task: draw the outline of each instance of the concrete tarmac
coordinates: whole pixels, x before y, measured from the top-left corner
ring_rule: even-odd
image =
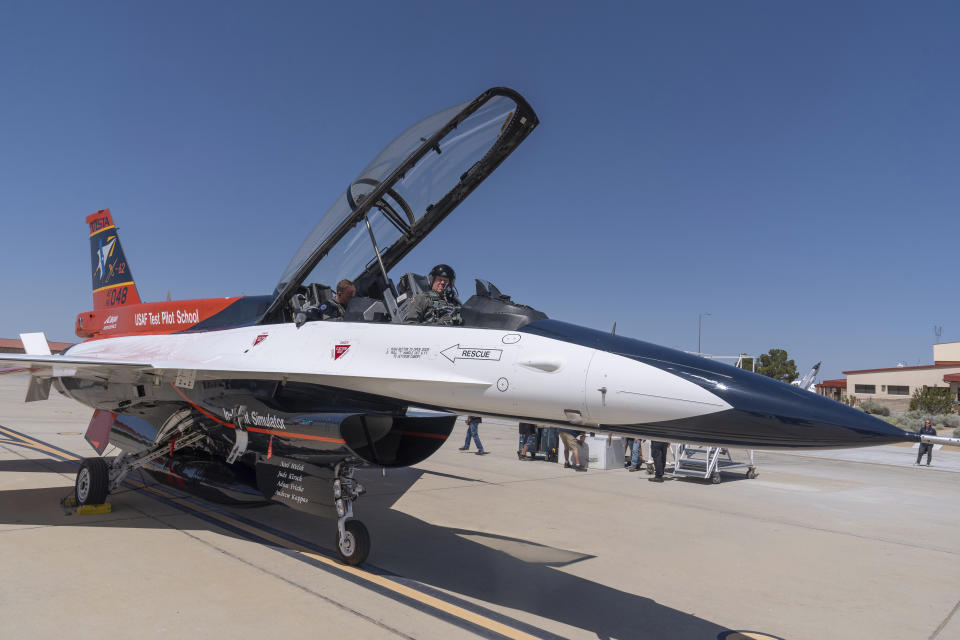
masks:
[[[332,559],[335,523],[276,506],[232,510],[133,479],[128,490],[111,496],[112,514],[78,515],[58,504],[72,490],[77,458],[93,454],[82,436],[92,410],[52,393],[49,401],[23,405],[26,376],[0,375],[0,638],[209,637],[305,634],[322,638],[811,638],[960,639],[960,508],[960,451],[938,450],[930,468],[912,466],[917,450],[901,447],[796,454],[758,453],[759,479],[731,473],[718,486],[685,477],[658,484],[622,469],[577,473],[547,462],[519,462],[516,457],[516,428],[485,422],[479,431],[489,456],[463,452],[463,423],[435,456],[411,469],[361,472],[369,493],[357,503],[357,516],[368,525],[374,543],[368,564],[347,569]]]

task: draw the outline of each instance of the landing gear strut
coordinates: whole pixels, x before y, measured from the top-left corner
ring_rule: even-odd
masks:
[[[333,484],[333,491],[338,518],[337,528],[336,545],[337,554],[341,561],[350,566],[356,566],[365,561],[370,551],[370,537],[367,528],[358,520],[353,519],[353,503],[365,490],[363,486],[353,478],[354,467],[344,463],[339,463],[335,470],[336,478]]]
[[[129,472],[165,455],[172,455],[175,451],[195,444],[203,440],[206,436],[201,430],[193,428],[195,424],[191,418],[189,410],[174,413],[165,423],[160,441],[155,443],[153,447],[136,454],[123,453],[110,462],[103,458],[89,458],[84,460],[77,474],[75,484],[75,494],[77,505],[91,505],[104,503],[108,495],[116,490]]]

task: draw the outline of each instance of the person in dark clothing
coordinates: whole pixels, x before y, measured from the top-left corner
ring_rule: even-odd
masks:
[[[926,454],[927,458],[926,466],[930,466],[932,458],[933,445],[929,443],[920,442],[919,449],[915,465],[920,465],[923,455]],[[937,432],[932,426],[931,420],[927,419],[919,432],[920,435],[931,435],[936,436]]]
[[[487,453],[484,449],[478,435],[478,427],[482,419],[478,416],[469,416],[467,419],[467,430],[464,445],[458,450],[465,451],[469,450],[471,437],[473,439],[476,445],[477,449],[476,455],[484,455]]]
[[[651,441],[651,455],[653,459],[655,470],[655,477],[648,479],[653,482],[663,482],[663,476],[666,464],[667,449],[670,443],[657,441]]]

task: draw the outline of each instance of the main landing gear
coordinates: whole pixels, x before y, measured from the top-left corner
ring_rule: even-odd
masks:
[[[109,492],[110,483],[109,474],[109,464],[102,458],[90,458],[83,461],[76,477],[75,484],[75,490],[76,504],[80,506],[86,505],[103,504]]]
[[[351,566],[355,566],[364,562],[368,556],[370,549],[370,537],[366,526],[358,520],[353,519],[353,502],[366,491],[364,487],[353,478],[354,467],[344,463],[339,463],[335,470],[336,478],[333,484],[333,491],[338,519],[337,527],[336,548],[339,559],[344,563]]]
[[[103,458],[88,458],[82,462],[75,481],[75,497],[77,506],[103,504],[109,494],[115,491],[129,472],[145,465],[155,459],[167,455],[171,455],[178,450],[196,444],[207,436],[199,429],[194,428],[188,412],[174,414],[167,422],[172,427],[166,431],[167,436],[150,448],[136,454],[121,454],[110,462]]]

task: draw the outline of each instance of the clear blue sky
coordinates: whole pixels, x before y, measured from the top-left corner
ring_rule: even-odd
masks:
[[[697,315],[704,312],[702,350],[721,355],[786,348],[803,372],[821,358],[827,378],[843,370],[932,361],[933,325],[943,325],[943,339],[960,339],[956,278],[960,191],[960,7],[957,3],[715,2],[608,3],[498,2],[473,3],[9,2],[0,5],[0,213],[3,223],[0,337],[40,329],[55,339],[72,339],[74,315],[92,307],[85,215],[110,207],[141,294],[147,300],[269,293],[304,235],[362,167],[399,131],[428,114],[474,97],[489,86],[508,85],[527,96],[542,123],[522,147],[412,254],[406,264],[424,271],[438,261],[456,265],[462,292],[472,291],[472,277],[486,277],[512,296],[560,319],[619,333],[686,350],[697,349]]]

